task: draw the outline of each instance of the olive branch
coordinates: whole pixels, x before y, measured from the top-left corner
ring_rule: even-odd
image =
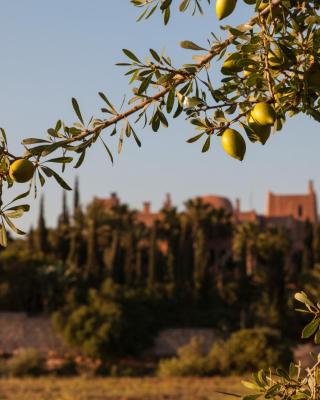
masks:
[[[320,86],[320,68],[316,62],[320,44],[319,18],[317,14],[320,1],[305,2],[284,0],[257,0],[254,8],[255,14],[248,22],[235,28],[227,25],[221,27],[229,36],[221,41],[213,33],[208,41],[209,46],[201,46],[190,40],[181,41],[182,48],[202,53],[193,56],[194,63],[185,64],[178,68],[174,68],[171,58],[150,48],[150,54],[143,62],[129,49],[122,50],[128,61],[116,64],[127,69],[126,75],[130,78],[129,84],[134,84],[133,95],[128,101],[129,109],[122,111],[123,103],[118,110],[103,92],[98,94],[105,104],[100,110],[110,118],[91,118],[86,124],[77,100],[72,98],[72,105],[78,120],[70,127],[60,120],[49,130],[47,139],[29,138],[22,141],[25,151],[20,157],[9,152],[4,128],[0,133],[0,150],[1,166],[0,173],[1,199],[4,185],[9,189],[19,182],[29,181],[29,190],[11,201],[11,210],[1,204],[1,227],[0,244],[6,245],[6,230],[9,228],[18,234],[22,233],[11,220],[20,217],[29,209],[25,204],[16,204],[30,194],[32,189],[37,193],[37,185],[44,186],[47,178],[52,178],[66,190],[72,189],[51,165],[61,165],[61,173],[71,163],[76,169],[81,166],[89,149],[99,141],[104,147],[110,160],[114,161],[112,152],[102,134],[111,127],[110,136],[118,136],[118,153],[122,150],[125,140],[132,137],[140,148],[141,143],[134,126],[141,122],[143,127],[150,126],[154,132],[169,125],[166,114],[176,118],[183,114],[199,133],[186,141],[191,144],[204,139],[201,152],[207,152],[210,148],[213,136],[220,136],[223,147],[229,155],[239,159],[244,157],[246,146],[241,134],[233,128],[238,125],[243,129],[249,141],[265,144],[272,130],[280,130],[288,116],[304,112],[320,122],[318,95]],[[137,20],[149,18],[157,11],[162,12],[165,24],[169,23],[171,16],[172,0],[131,0],[132,5],[144,9]],[[182,0],[178,6],[181,13],[191,8],[193,13],[203,13],[202,0]],[[209,74],[223,58],[221,86]],[[257,113],[260,103],[272,117],[265,125]],[[17,168],[21,159],[32,163],[34,170],[30,177],[26,173],[26,166]],[[275,47],[280,55],[279,60],[267,52]],[[230,145],[229,137],[237,139],[238,146]],[[129,118],[138,115],[133,123]],[[227,49],[234,52],[226,56]]]

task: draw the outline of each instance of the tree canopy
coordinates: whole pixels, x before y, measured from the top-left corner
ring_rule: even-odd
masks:
[[[71,127],[59,120],[49,130],[46,138],[27,138],[22,141],[23,154],[12,154],[8,148],[5,129],[1,128],[0,146],[1,168],[0,198],[1,228],[0,240],[3,246],[7,241],[7,228],[23,235],[13,221],[29,210],[29,204],[20,204],[33,190],[37,193],[37,186],[43,186],[48,178],[52,178],[67,191],[71,189],[53,166],[61,165],[61,173],[70,164],[76,168],[80,167],[89,149],[98,143],[104,146],[112,162],[113,157],[107,142],[117,138],[119,154],[127,138],[133,137],[137,145],[142,146],[135,129],[150,126],[154,132],[169,125],[169,118],[185,117],[195,128],[198,133],[187,142],[201,142],[202,153],[209,150],[213,135],[220,137],[222,146],[229,155],[241,161],[245,156],[246,150],[245,135],[252,143],[265,144],[272,130],[280,130],[288,117],[301,113],[308,115],[320,122],[319,99],[320,77],[319,51],[320,43],[319,15],[320,1],[278,0],[244,0],[252,9],[252,18],[234,27],[226,24],[221,27],[221,40],[212,32],[205,43],[197,44],[188,37],[180,43],[183,48],[195,52],[192,63],[176,66],[170,56],[151,48],[142,60],[131,50],[123,48],[124,60],[116,65],[125,68],[132,91],[131,96],[125,96],[121,105],[115,106],[103,92],[98,93],[103,103],[101,110],[105,118],[92,117],[88,121],[83,117],[78,101],[73,97],[72,104],[77,120]],[[193,13],[213,12],[211,0],[184,0],[177,2],[170,0],[131,0],[132,5],[140,10],[138,21],[149,18],[156,12],[162,13],[164,23],[168,25],[173,7],[178,7],[181,13],[189,11]],[[217,20],[226,20],[238,5],[236,0],[216,0],[215,4]],[[7,204],[2,204],[2,190],[10,190],[14,184],[29,182],[29,188]]]

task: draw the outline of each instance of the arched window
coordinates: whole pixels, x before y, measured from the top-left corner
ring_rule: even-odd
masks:
[[[298,217],[302,217],[303,215],[303,208],[300,204],[298,207]]]

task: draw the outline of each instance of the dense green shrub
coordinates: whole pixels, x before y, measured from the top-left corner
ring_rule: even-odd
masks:
[[[162,377],[177,376],[206,376],[210,374],[208,358],[203,348],[203,343],[201,339],[202,338],[194,337],[189,344],[182,347],[178,349],[177,353],[177,357],[169,359],[161,360],[159,364],[158,375]]]
[[[215,343],[212,348],[208,357],[210,366],[210,370],[214,373],[228,374],[235,373],[242,374],[257,369],[265,369],[272,365],[285,366],[290,362],[292,354],[288,346],[283,341],[279,333],[275,331],[265,328],[257,328],[255,329],[244,329],[232,334],[228,340],[224,342]]]
[[[224,341],[220,340],[215,343],[208,355],[204,352],[201,340],[195,338],[186,346],[180,348],[177,353],[177,357],[160,361],[158,372],[159,376],[205,376],[217,374],[242,374],[250,372],[256,369],[265,369],[273,365],[281,366],[285,366],[289,364],[292,355],[289,346],[284,344],[278,332],[265,328],[258,328],[256,329],[243,329],[232,334],[228,340]]]
[[[6,369],[9,376],[19,377],[26,376],[37,376],[43,372],[43,359],[38,351],[34,349],[24,349],[19,352],[6,362]]]
[[[69,305],[61,311],[54,314],[54,324],[62,334],[67,343],[81,351],[85,356],[94,358],[107,359],[124,355],[136,355],[152,344],[152,340],[157,329],[156,316],[151,298],[139,290],[122,290],[120,286],[114,284],[108,280],[103,285],[100,290],[91,289],[84,304],[75,304]]]

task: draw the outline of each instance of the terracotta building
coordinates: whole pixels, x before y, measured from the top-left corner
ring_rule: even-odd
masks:
[[[245,212],[240,209],[240,202],[237,198],[234,217],[237,222],[244,222],[248,221],[253,222],[269,222],[287,225],[290,227],[292,222],[304,222],[308,221],[315,225],[318,219],[317,202],[317,198],[312,181],[310,181],[308,187],[308,192],[305,194],[280,195],[269,192],[267,196],[267,201],[265,214],[257,214],[256,210],[245,211]]]
[[[318,219],[317,202],[317,198],[312,181],[310,181],[308,187],[308,192],[305,194],[295,194],[291,195],[275,194],[270,191],[267,195],[266,210],[265,214],[258,214],[254,209],[245,211],[241,210],[240,200],[236,199],[234,208],[230,199],[221,196],[211,195],[199,196],[198,198],[217,209],[222,208],[226,210],[232,217],[234,221],[239,223],[248,222],[271,222],[275,224],[280,224],[290,228],[297,222],[304,222],[309,221],[316,226]],[[162,220],[161,211],[153,212],[151,202],[145,201],[142,209],[137,212],[137,220],[150,227],[157,220]],[[100,199],[95,199],[108,208],[118,205],[121,203],[119,198],[116,193],[112,193],[110,198]],[[164,202],[162,208],[170,208],[172,205],[171,195],[167,194]]]
[[[276,195],[271,192],[268,193],[266,214],[265,214],[267,218],[276,218],[291,217],[299,221],[305,221],[309,220],[311,223],[316,224],[317,222],[317,200],[316,195],[312,181],[309,181],[308,193],[303,195]]]

